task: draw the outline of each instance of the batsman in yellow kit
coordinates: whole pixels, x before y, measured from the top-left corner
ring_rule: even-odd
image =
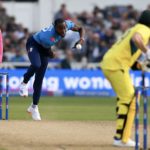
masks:
[[[111,85],[115,92],[117,96],[117,104],[116,111],[117,115],[116,128],[116,132],[114,137],[114,141],[113,145],[115,146],[134,147],[135,145],[135,141],[130,138],[135,115],[135,92],[133,84],[130,76],[129,71],[133,64],[135,63],[142,53],[145,53],[146,59],[150,59],[150,50],[147,46],[150,40],[150,10],[146,10],[142,12],[142,13],[137,24],[128,30],[124,34],[107,52],[104,56],[102,61],[100,64],[100,66],[105,76],[111,84]]]

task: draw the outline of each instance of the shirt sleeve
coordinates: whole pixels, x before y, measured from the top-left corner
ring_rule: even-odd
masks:
[[[150,36],[150,29],[147,27],[141,26],[143,27],[138,28],[138,31],[137,31],[142,37],[144,44],[148,44],[148,43]]]
[[[71,21],[69,20],[66,21],[67,27],[67,29],[70,30],[76,25]]]

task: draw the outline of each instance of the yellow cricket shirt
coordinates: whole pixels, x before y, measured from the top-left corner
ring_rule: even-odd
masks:
[[[134,42],[131,41],[133,34],[137,32],[138,33],[142,36],[144,44],[148,44],[150,37],[150,28],[144,25],[140,24],[137,24],[125,32],[121,38],[110,48],[104,56],[104,57],[100,65],[102,69],[114,70],[123,69],[128,69],[133,65],[140,55],[141,54],[141,50],[136,47],[134,43]]]

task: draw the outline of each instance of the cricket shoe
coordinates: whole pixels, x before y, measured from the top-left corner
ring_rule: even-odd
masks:
[[[30,105],[27,110],[27,112],[31,114],[32,115],[32,119],[38,121],[42,120],[41,119],[40,114],[38,108],[37,104],[36,106],[35,104],[34,107],[31,105]]]
[[[19,95],[24,97],[28,97],[28,88],[27,84],[26,84],[22,82],[20,86]]]
[[[121,141],[123,140],[114,139],[113,145],[119,147],[135,147],[136,144],[135,141],[134,141],[130,139],[125,143]],[[139,143],[138,145],[140,145]]]

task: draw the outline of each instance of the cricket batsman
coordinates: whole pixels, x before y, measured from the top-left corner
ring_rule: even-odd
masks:
[[[71,30],[77,32],[79,32],[80,37],[79,41],[76,42],[75,46],[78,50],[79,49],[81,48],[83,43],[84,43],[84,30],[83,28],[78,26],[73,22],[69,20],[64,20],[60,18],[54,21],[54,24],[51,25],[47,28],[45,28],[29,37],[26,44],[27,53],[31,64],[27,70],[23,77],[23,81],[20,86],[20,90],[19,92],[20,96],[28,96],[28,89],[27,84],[30,79],[35,74],[35,78],[33,86],[33,91],[34,89],[33,96],[33,102],[29,107],[27,110],[32,115],[32,119],[35,120],[41,120],[41,118],[38,107],[40,97],[41,93],[42,84],[45,73],[48,63],[49,58],[54,58],[55,56],[54,52],[50,48],[65,37],[67,31]]]
[[[135,92],[134,87],[132,83],[131,78],[129,74],[129,71],[133,64],[135,63],[142,53],[145,53],[146,59],[150,59],[150,50],[147,46],[150,40],[150,10],[146,10],[142,12],[136,25],[132,27],[128,30],[122,36],[107,52],[104,56],[102,61],[100,64],[102,70],[105,76],[111,84],[111,85],[115,92],[117,96],[117,100],[116,111],[117,115],[116,126],[116,132],[114,136],[114,140],[113,144],[114,146],[127,147],[135,147],[135,141],[134,141],[130,138],[131,134],[132,126],[134,121],[135,113]]]

